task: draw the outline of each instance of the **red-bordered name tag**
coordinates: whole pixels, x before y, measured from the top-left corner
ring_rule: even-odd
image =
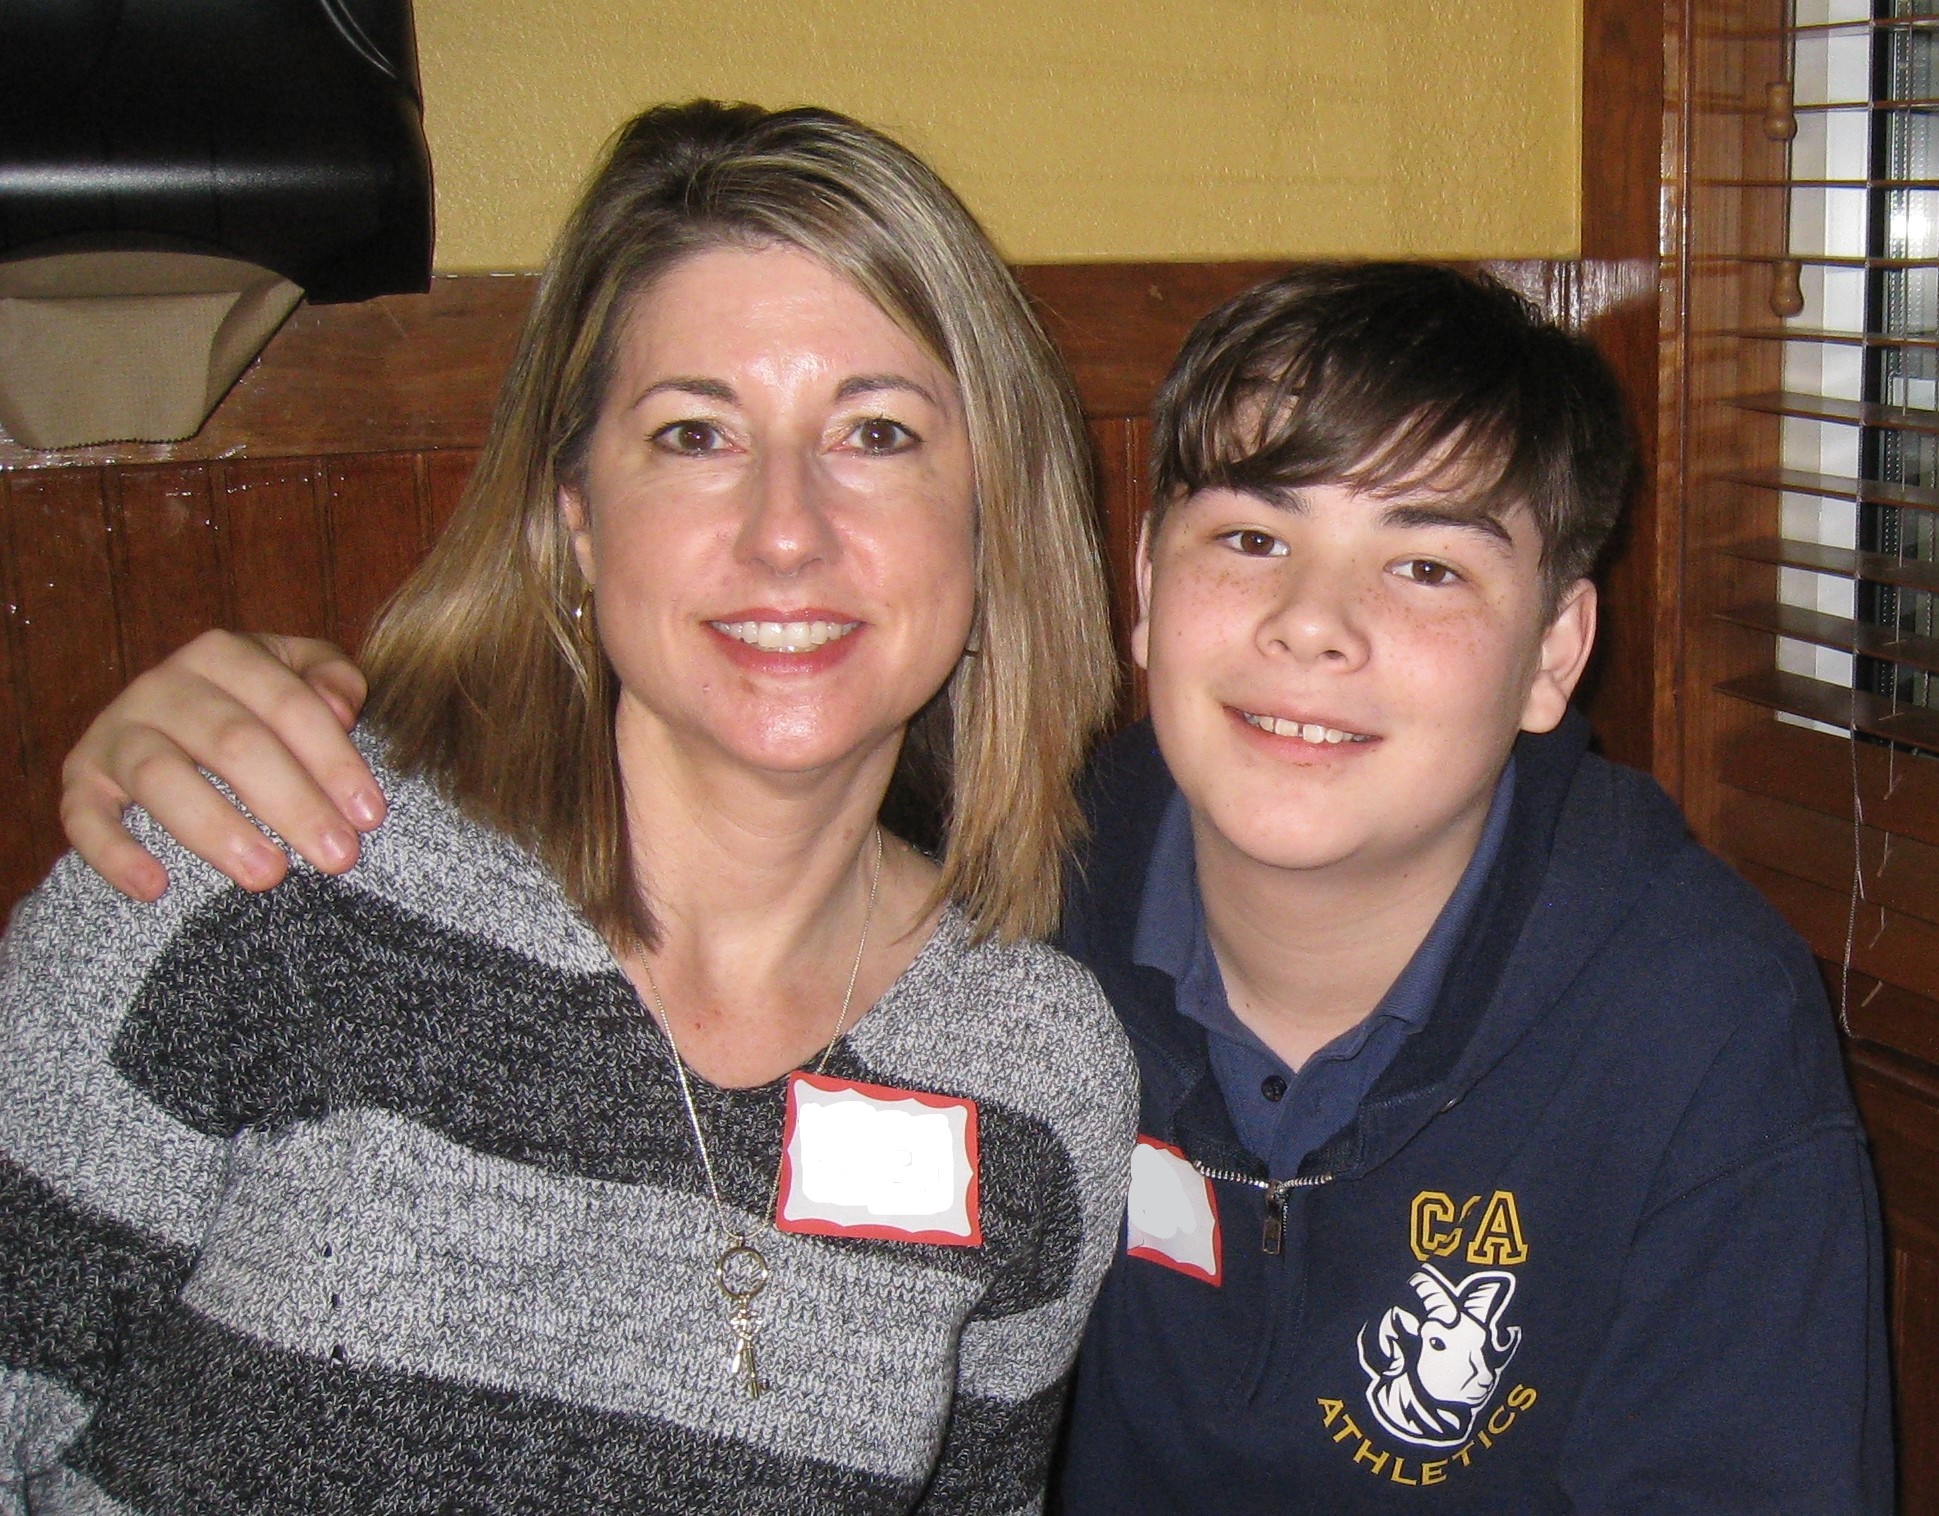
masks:
[[[789,1076],[775,1227],[786,1232],[968,1246],[981,1245],[977,1108],[975,1101],[797,1072]]]
[[[1140,1134],[1134,1148],[1126,1222],[1126,1249],[1129,1256],[1146,1259],[1216,1286],[1222,1281],[1221,1239],[1216,1197],[1211,1181],[1201,1174],[1178,1148]]]

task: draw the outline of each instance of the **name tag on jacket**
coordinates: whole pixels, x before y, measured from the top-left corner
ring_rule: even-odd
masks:
[[[1134,1149],[1126,1225],[1126,1253],[1154,1262],[1217,1286],[1222,1278],[1221,1242],[1216,1197],[1211,1181],[1201,1174],[1177,1148],[1140,1134]]]

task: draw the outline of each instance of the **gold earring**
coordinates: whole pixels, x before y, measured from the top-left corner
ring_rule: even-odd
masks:
[[[595,618],[594,591],[588,583],[583,589],[579,600],[572,612],[573,629],[580,640],[587,648],[597,651],[599,646]]]

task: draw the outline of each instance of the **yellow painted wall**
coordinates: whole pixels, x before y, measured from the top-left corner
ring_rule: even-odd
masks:
[[[1579,0],[635,0],[417,0],[416,13],[438,202],[438,266],[446,271],[535,267],[600,145],[617,124],[650,102],[704,96],[835,107],[883,128],[920,152],[961,192],[1013,260],[1205,259],[1338,254],[1567,257],[1578,246]]]

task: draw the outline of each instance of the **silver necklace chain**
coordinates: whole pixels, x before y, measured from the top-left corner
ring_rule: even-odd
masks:
[[[727,1244],[713,1265],[716,1284],[730,1304],[729,1321],[737,1342],[730,1360],[748,1398],[756,1398],[774,1387],[758,1376],[752,1342],[760,1324],[753,1314],[754,1302],[771,1277],[771,1266],[761,1252],[749,1243],[750,1232],[730,1226],[693,1096],[687,1067],[651,965],[643,955],[639,960],[650,990],[657,1021],[666,1039],[685,1110],[720,1231]],[[865,915],[834,1030],[812,1072],[822,1074],[846,1028],[876,906],[884,852],[880,825],[874,829],[875,848]],[[773,1216],[779,1204],[780,1167],[778,1162],[768,1212]]]

